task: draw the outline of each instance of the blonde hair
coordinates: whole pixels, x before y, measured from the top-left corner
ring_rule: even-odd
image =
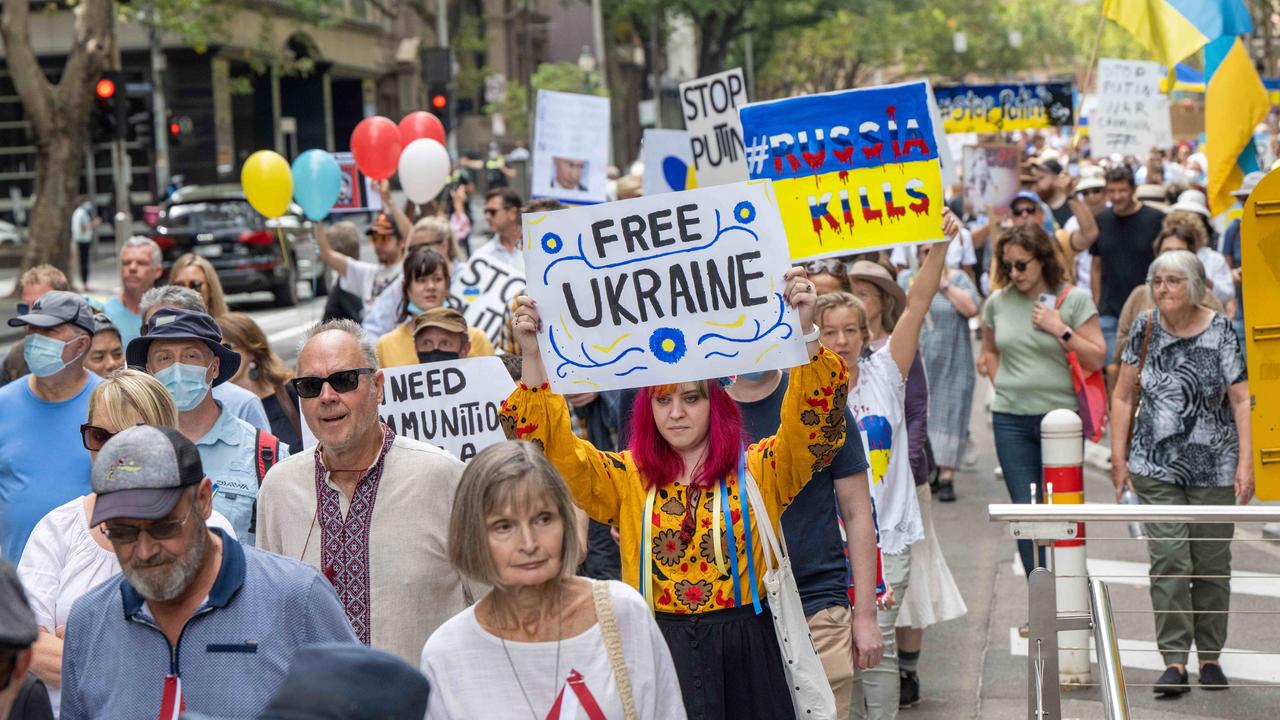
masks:
[[[48,284],[51,289],[65,291],[70,289],[66,276],[62,271],[47,263],[34,266],[23,273],[20,279],[19,287],[26,287],[38,284]]]
[[[871,342],[871,335],[865,307],[861,301],[851,293],[842,291],[821,295],[817,299],[814,310],[814,323],[821,328],[825,314],[835,308],[846,307],[854,311],[864,347]],[[887,297],[887,293],[881,293],[882,298]],[[882,308],[882,318],[885,317],[885,312]]]
[[[499,575],[488,546],[486,516],[510,505],[527,504],[540,495],[547,497],[558,510],[564,528],[560,553],[560,578],[565,579],[575,576],[580,554],[578,529],[572,500],[562,477],[538,447],[526,441],[506,441],[484,448],[467,464],[455,493],[448,530],[448,558],[451,565],[463,575],[479,583],[500,588]]]
[[[121,368],[102,381],[93,391],[89,400],[88,413],[90,421],[100,409],[117,432],[138,422],[165,427],[177,427],[177,409],[169,393],[161,383],[148,373],[128,368]]]
[[[170,270],[169,277],[174,278],[183,270],[191,266],[197,267],[205,277],[205,284],[209,291],[207,304],[208,314],[215,318],[219,318],[228,312],[228,308],[220,281],[216,271],[208,259],[188,253],[179,257],[173,264]]]

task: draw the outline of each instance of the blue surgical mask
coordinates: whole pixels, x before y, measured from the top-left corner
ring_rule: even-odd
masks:
[[[202,366],[176,363],[155,373],[155,378],[161,382],[170,393],[178,410],[182,412],[190,411],[200,404],[211,388],[205,378],[209,368]]]
[[[40,378],[49,377],[63,370],[67,364],[62,357],[67,342],[34,333],[27,336],[24,341],[23,356],[27,366],[31,373]]]
[[[775,371],[769,370],[764,371],[738,373],[737,377],[749,381],[759,381],[764,379],[773,373]]]
[[[409,301],[406,308],[407,313],[411,317],[415,317],[425,312],[420,308],[413,302]]]

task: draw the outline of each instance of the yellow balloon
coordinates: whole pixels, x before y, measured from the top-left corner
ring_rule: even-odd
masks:
[[[266,217],[272,218],[280,217],[287,212],[293,193],[293,181],[289,163],[278,153],[268,150],[261,150],[252,154],[245,160],[241,173],[241,182],[246,198],[253,208]]]

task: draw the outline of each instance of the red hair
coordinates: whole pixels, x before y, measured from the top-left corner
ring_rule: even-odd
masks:
[[[695,382],[699,395],[710,402],[707,445],[703,460],[694,470],[691,485],[707,490],[737,468],[745,437],[744,426],[739,408],[717,380]],[[679,385],[665,385],[642,388],[635,397],[631,422],[630,451],[646,488],[670,486],[685,470],[683,459],[661,435],[656,425],[652,407],[653,398],[675,392]]]

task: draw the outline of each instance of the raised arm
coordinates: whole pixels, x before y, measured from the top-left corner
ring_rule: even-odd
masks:
[[[1067,200],[1079,227],[1072,234],[1069,241],[1073,250],[1077,252],[1082,252],[1092,247],[1099,235],[1099,230],[1094,215],[1082,201],[1072,196]]]
[[[319,249],[321,261],[341,276],[345,276],[349,258],[345,254],[335,251],[330,244],[327,237],[327,226],[321,222],[314,222],[312,226],[313,234]]]
[[[923,263],[915,281],[908,292],[906,307],[895,327],[889,342],[891,354],[904,379],[909,372],[918,348],[921,328],[940,283],[945,267],[946,244],[959,235],[961,224],[948,208],[943,209],[943,231],[945,239],[935,244]]]
[[[393,202],[391,197],[389,180],[383,179],[379,184],[379,190],[383,205],[390,214],[403,241],[407,242],[412,230],[412,223],[402,208]]]

